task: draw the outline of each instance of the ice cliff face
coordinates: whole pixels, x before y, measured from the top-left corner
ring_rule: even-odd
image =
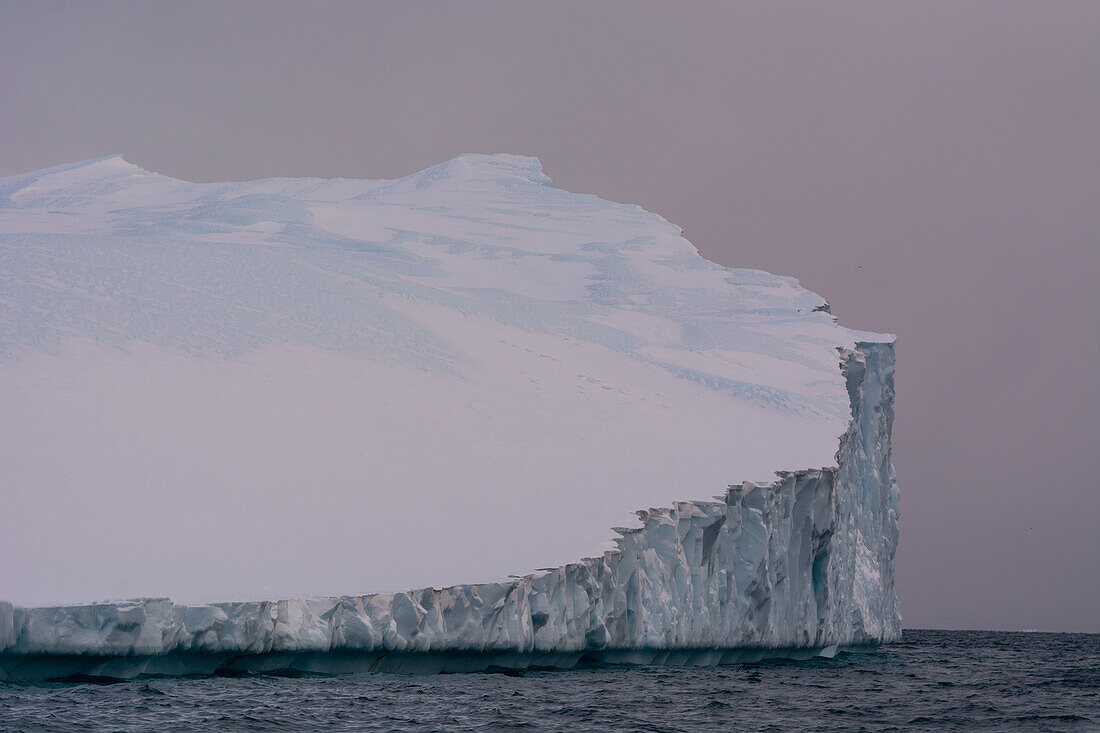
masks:
[[[161,598],[78,606],[22,609],[0,602],[0,679],[27,680],[81,675],[127,677],[145,674],[212,673],[216,671],[463,671],[492,667],[571,666],[581,661],[702,664],[781,656],[831,655],[839,648],[872,645],[900,638],[900,614],[893,586],[893,560],[897,542],[897,490],[889,457],[893,394],[893,348],[887,344],[862,344],[845,358],[845,374],[854,414],[837,456],[838,468],[789,472],[770,483],[733,485],[718,502],[677,502],[674,507],[640,511],[641,527],[620,529],[615,550],[554,569],[503,582],[375,595],[185,606]]]
[[[236,670],[455,670],[597,661],[711,663],[773,654],[810,655],[897,638],[901,624],[893,584],[898,495],[889,459],[894,383],[892,339],[840,328],[819,298],[788,279],[703,261],[672,225],[642,210],[553,189],[533,158],[468,155],[400,181],[273,180],[238,184],[192,184],[148,173],[115,158],[0,180],[0,408],[15,418],[0,434],[6,494],[22,515],[1,519],[0,548],[13,562],[0,596],[44,595],[31,578],[79,588],[78,574],[127,593],[103,568],[131,561],[115,547],[142,545],[174,595],[248,587],[246,577],[280,572],[301,586],[331,562],[310,552],[295,576],[296,542],[339,547],[340,569],[329,585],[424,586],[423,590],[281,601],[182,604],[159,600],[23,607],[0,602],[0,679],[38,679],[81,674],[119,676]],[[195,527],[217,526],[228,513],[227,532],[263,531],[242,547],[214,530],[195,547]],[[113,507],[93,536],[82,536],[89,494]],[[63,544],[74,531],[83,554],[25,549],[32,535]],[[648,506],[610,545],[594,552],[624,510]],[[201,579],[197,586],[170,556],[182,546]],[[401,551],[410,533],[422,539],[418,550]],[[490,580],[439,587],[475,574]],[[701,498],[740,480],[716,501]]]

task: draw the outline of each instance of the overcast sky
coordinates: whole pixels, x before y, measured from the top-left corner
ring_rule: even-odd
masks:
[[[115,152],[146,169],[197,182],[289,176],[388,178],[407,174],[467,151],[536,154],[558,186],[650,208],[678,224],[705,256],[723,264],[793,275],[829,300],[844,325],[899,334],[895,462],[902,491],[902,536],[896,572],[906,627],[1100,630],[1100,326],[1100,2],[833,3],[300,3],[20,3],[0,3],[0,177]]]

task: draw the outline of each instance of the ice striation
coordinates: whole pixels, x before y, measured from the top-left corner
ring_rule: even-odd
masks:
[[[129,359],[160,374],[191,375],[207,388],[234,380],[231,370],[253,358],[248,374],[278,368],[270,345],[291,343],[349,356],[387,391],[427,406],[414,429],[429,432],[452,477],[444,492],[415,497],[439,503],[456,490],[470,501],[454,508],[449,522],[490,536],[494,575],[515,561],[517,577],[400,592],[219,603],[177,603],[165,597],[73,605],[0,605],[0,680],[251,672],[458,671],[603,663],[716,664],[780,656],[803,658],[898,639],[901,617],[893,584],[899,498],[890,460],[894,358],[893,339],[839,328],[822,300],[787,278],[707,264],[669,223],[642,210],[554,190],[534,159],[513,156],[465,156],[398,181],[275,180],[235,184],[191,184],[142,171],[116,157],[0,181],[0,274],[8,286],[0,319],[0,366],[21,391],[0,394],[32,435],[51,393],[88,400],[84,371],[131,383]],[[525,427],[531,408],[549,416],[539,433],[550,456],[572,455],[589,484],[575,496],[553,470],[521,473],[541,510],[492,525],[491,474],[465,475],[454,468],[473,424],[483,442],[501,441]],[[7,488],[31,510],[34,485],[64,486],[8,431],[0,448],[11,466]],[[372,463],[378,481],[329,473],[377,500],[402,501],[399,479],[433,456],[390,455],[394,472]],[[589,553],[595,530],[567,542],[568,528],[613,525],[599,498],[618,485],[620,509],[650,505],[600,552]],[[380,563],[419,579],[382,545],[339,561],[371,582],[393,585],[393,578],[370,575]],[[329,364],[347,402],[389,427],[386,404]],[[641,449],[675,466],[682,483],[659,474],[649,485],[620,455],[650,438]],[[554,438],[567,429],[599,440],[606,449],[590,456]],[[447,536],[426,510],[404,520],[420,537]],[[722,470],[741,482],[709,501],[696,495]],[[150,503],[184,491],[142,472]],[[505,483],[513,450],[478,456],[495,462]],[[299,410],[310,428],[338,441],[331,427]],[[653,436],[630,433],[627,425],[644,417]],[[298,450],[309,462],[330,454],[307,446]],[[186,396],[165,398],[172,410],[187,410]],[[134,429],[119,418],[121,440],[134,440]],[[240,491],[259,478],[236,471]],[[88,340],[116,351],[81,351]],[[565,510],[539,499],[555,491]],[[266,388],[256,400],[288,399]],[[540,557],[551,561],[535,572],[524,569]],[[120,486],[133,476],[107,473]],[[562,535],[556,547],[536,538]]]

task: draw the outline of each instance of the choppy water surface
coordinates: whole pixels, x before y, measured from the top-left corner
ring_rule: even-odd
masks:
[[[770,663],[716,668],[612,668],[526,673],[520,676],[485,674],[410,677],[391,675],[161,679],[105,684],[0,685],[0,730],[9,731],[109,730],[355,730],[440,731],[525,729],[559,731],[609,730],[683,731],[712,730],[995,730],[1100,731],[1100,635],[945,631],[906,631],[902,642],[871,654],[844,654],[833,660]]]

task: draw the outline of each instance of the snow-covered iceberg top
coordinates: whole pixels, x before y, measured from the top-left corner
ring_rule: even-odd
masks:
[[[240,183],[189,183],[142,170],[116,156],[0,179],[0,449],[6,511],[0,515],[1,595],[24,605],[160,594],[187,601],[316,596],[501,582],[510,575],[606,557],[613,525],[639,526],[632,510],[711,500],[747,480],[771,487],[776,471],[845,470],[837,455],[853,424],[854,404],[841,366],[845,353],[881,358],[893,338],[841,328],[822,299],[790,278],[717,265],[702,258],[676,226],[642,209],[554,188],[536,159],[509,155],[467,155],[396,181],[277,179]],[[866,508],[867,520],[889,535],[885,505]],[[893,480],[874,467],[886,504]]]

